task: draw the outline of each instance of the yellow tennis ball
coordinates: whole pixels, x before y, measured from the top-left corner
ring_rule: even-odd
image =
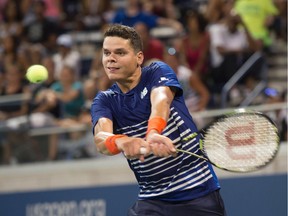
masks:
[[[26,78],[32,83],[39,83],[45,81],[48,77],[48,72],[46,68],[44,66],[40,65],[31,65],[27,70],[26,74]]]

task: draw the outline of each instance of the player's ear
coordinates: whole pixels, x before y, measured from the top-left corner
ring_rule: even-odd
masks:
[[[140,51],[136,54],[137,60],[137,66],[141,66],[143,63],[144,59],[144,55],[142,51]]]

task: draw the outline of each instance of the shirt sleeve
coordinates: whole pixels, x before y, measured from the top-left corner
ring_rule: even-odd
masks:
[[[109,101],[108,97],[109,93],[105,92],[101,92],[97,94],[97,95],[94,99],[91,106],[91,119],[92,123],[93,133],[94,135],[94,128],[97,123],[99,119],[104,117],[109,119],[112,120],[114,120],[113,119],[110,106],[108,102]]]
[[[151,64],[150,66],[152,70],[152,75],[151,82],[152,80],[151,86],[152,84],[152,89],[161,86],[165,86],[174,87],[175,90],[176,88],[176,95],[179,96],[183,95],[183,91],[181,86],[179,82],[175,73],[172,68],[165,63],[163,62],[158,61]]]

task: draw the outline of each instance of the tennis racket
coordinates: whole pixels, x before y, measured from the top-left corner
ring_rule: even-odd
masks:
[[[188,136],[183,138],[184,144],[190,141],[199,135],[201,155],[196,154],[192,152],[181,149],[177,149],[177,152],[182,153],[189,154],[206,161],[216,167],[227,171],[236,172],[250,172],[255,171],[269,164],[275,157],[279,149],[280,140],[278,130],[274,122],[266,115],[259,112],[243,110],[237,110],[219,118],[211,123],[203,129]]]

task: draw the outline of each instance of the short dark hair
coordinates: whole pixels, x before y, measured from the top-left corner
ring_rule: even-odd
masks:
[[[192,18],[195,18],[197,20],[198,24],[199,31],[203,33],[204,32],[205,32],[208,22],[204,15],[196,10],[188,10],[185,15],[186,19],[186,24],[188,24],[188,20]]]
[[[135,52],[136,53],[143,50],[143,46],[142,41],[139,35],[134,28],[127,26],[119,24],[114,24],[110,25],[104,34],[104,39],[107,37],[118,37],[129,40]]]

